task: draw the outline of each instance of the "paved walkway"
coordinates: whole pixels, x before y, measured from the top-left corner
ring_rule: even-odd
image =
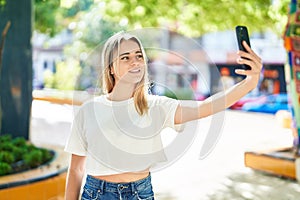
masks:
[[[249,169],[244,166],[244,152],[248,150],[264,150],[272,148],[291,146],[292,140],[291,130],[283,128],[276,119],[274,115],[241,112],[228,110],[226,113],[222,131],[222,135],[213,151],[204,159],[198,160],[200,150],[210,123],[210,118],[201,120],[198,130],[198,135],[191,146],[180,159],[170,166],[152,174],[154,188],[158,200],[241,200],[245,199],[258,200],[293,200],[300,199],[300,184],[297,182],[265,174]],[[68,137],[72,115],[73,107],[69,105],[59,105],[41,101],[34,101],[32,109],[31,131],[30,140],[37,144],[54,144],[64,146],[67,137]]]

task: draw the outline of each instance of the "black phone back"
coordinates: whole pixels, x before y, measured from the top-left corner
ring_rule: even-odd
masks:
[[[236,29],[236,34],[238,45],[239,50],[241,50],[247,52],[247,51],[242,44],[242,41],[246,41],[246,42],[249,46],[250,47],[251,47],[250,42],[248,31],[246,26],[236,26],[235,31]],[[245,69],[247,70],[251,69],[251,67],[247,65],[242,65],[244,70]]]

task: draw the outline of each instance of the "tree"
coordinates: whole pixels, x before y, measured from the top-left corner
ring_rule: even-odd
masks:
[[[232,29],[238,24],[242,24],[246,25],[253,31],[262,31],[269,29],[281,34],[287,21],[288,7],[291,0],[249,0],[245,1],[235,0],[225,0],[221,1],[209,0],[202,1],[194,0],[98,0],[34,0],[34,29],[52,36],[62,29],[67,27],[75,15],[90,11],[91,6],[96,4],[103,9],[98,14],[106,20],[128,25],[131,28],[168,26],[172,30],[187,36],[200,36],[205,33],[215,31]],[[0,0],[0,7],[5,4],[5,0]]]
[[[290,0],[250,0],[246,1],[234,0],[225,0],[217,2],[213,0],[198,1],[198,0],[127,0],[28,0],[16,1],[0,0],[0,30],[3,30],[6,22],[10,20],[12,24],[10,32],[7,37],[6,50],[3,57],[3,72],[1,78],[1,93],[3,113],[4,117],[2,121],[2,131],[7,132],[28,138],[29,120],[32,96],[31,97],[32,81],[31,39],[32,19],[31,12],[34,4],[34,28],[39,31],[48,34],[52,36],[61,30],[67,27],[75,16],[81,15],[85,12],[90,11],[91,6],[94,4],[101,8],[98,16],[103,17],[104,21],[110,21],[128,26],[129,28],[154,27],[168,26],[172,30],[181,33],[187,36],[200,36],[205,33],[213,31],[231,29],[238,24],[244,24],[248,26],[251,31],[262,31],[267,29],[271,29],[280,35],[287,20],[288,6]]]
[[[34,21],[35,21],[34,25],[34,29],[38,30],[41,32],[46,33],[52,36],[56,34],[60,29],[61,31],[61,26],[59,25],[59,21],[61,18],[60,9],[59,11],[60,4],[60,0],[34,0]]]
[[[1,35],[0,46],[0,84],[1,82],[2,66],[2,60],[4,48],[5,39],[9,28],[11,24],[10,21],[8,21]],[[0,129],[1,131],[2,123],[2,115],[1,98],[1,90],[0,93]]]
[[[88,10],[95,0],[34,0],[34,29],[52,36],[64,29],[68,26],[73,17],[77,15],[77,13]]]
[[[248,26],[253,31],[263,31],[267,29],[270,29],[279,34],[281,34],[286,23],[287,19],[289,0],[279,0],[275,1],[269,0],[249,0],[245,1],[235,0],[225,0],[221,1],[209,0],[202,1],[196,0],[187,0],[183,1],[173,0],[144,0],[140,1],[128,0],[104,0],[103,12],[105,19],[112,20],[117,22],[126,21],[131,28],[140,27],[149,27],[168,26],[173,30],[187,36],[200,36],[205,33],[215,31],[232,29],[238,24],[243,24]],[[97,2],[103,2],[103,0],[94,0]]]
[[[64,51],[67,59],[75,59],[80,60],[80,65],[82,69],[81,73],[77,80],[76,89],[82,90],[95,88],[98,83],[99,69],[99,65],[95,66],[95,65],[99,60],[99,54],[104,43],[112,34],[128,28],[125,26],[120,26],[119,23],[116,23],[104,20],[99,14],[103,10],[96,4],[91,6],[88,12],[78,13],[78,15],[74,16],[72,24],[72,31],[74,36],[73,41],[70,45],[65,46]]]
[[[7,1],[0,10],[0,30],[3,30],[7,22],[10,21],[11,25],[9,31],[7,32],[3,54],[0,88],[2,122],[1,133],[11,134],[13,137],[22,136],[28,139],[29,133],[30,117],[32,97],[32,53],[30,41],[31,41],[32,25],[32,19],[31,15],[32,5],[32,0],[24,0],[22,1]]]

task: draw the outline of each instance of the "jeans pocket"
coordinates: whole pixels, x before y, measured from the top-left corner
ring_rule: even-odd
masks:
[[[98,195],[99,197],[99,192],[97,190],[84,187],[83,190],[83,192],[81,198],[83,200],[99,200]]]
[[[154,194],[150,194],[149,196],[149,194],[145,195],[137,193],[137,200],[154,200]]]
[[[144,190],[138,190],[136,191],[136,195],[138,200],[154,200],[154,192],[152,191],[152,187],[151,187],[149,188],[148,188]]]

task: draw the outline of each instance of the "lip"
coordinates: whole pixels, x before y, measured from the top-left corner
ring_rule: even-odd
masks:
[[[136,68],[128,71],[131,73],[138,73],[142,70],[140,68]]]

